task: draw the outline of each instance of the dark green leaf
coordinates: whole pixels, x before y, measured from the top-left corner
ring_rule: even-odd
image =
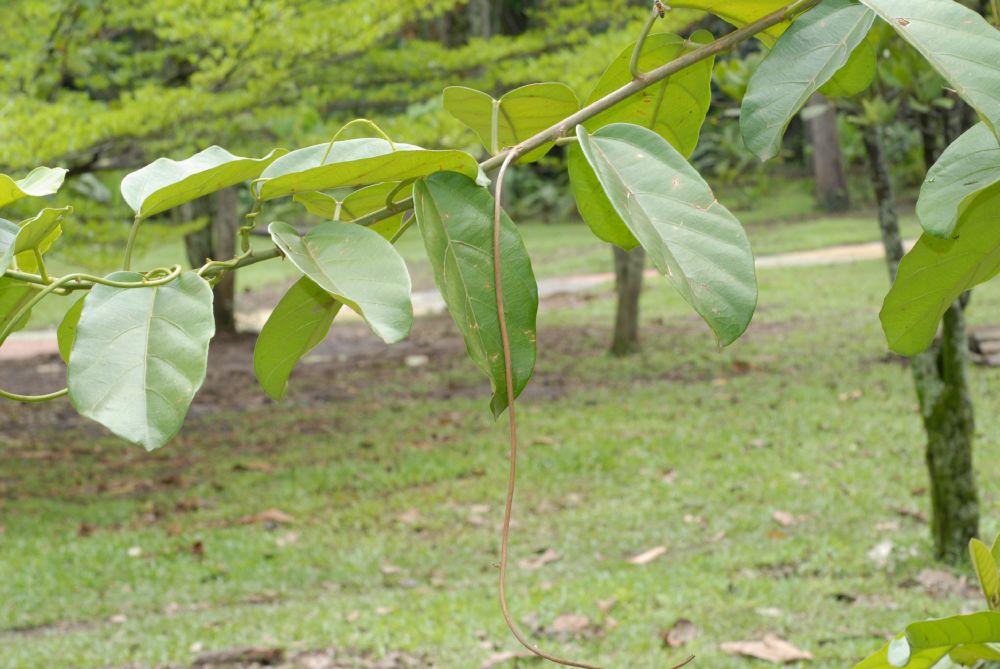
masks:
[[[307,277],[303,277],[291,287],[278,304],[260,332],[254,351],[254,369],[259,382],[269,397],[277,401],[283,399],[287,391],[289,377],[299,360],[320,343],[326,336],[335,317],[343,305]]]
[[[461,174],[442,173],[417,182],[414,192],[416,218],[435,274],[435,279],[453,318],[464,338],[469,355],[489,378],[493,391],[491,406],[495,416],[499,416],[508,406],[505,371],[495,293],[493,238],[494,201],[489,192]],[[536,354],[536,320],[538,305],[537,287],[529,258],[521,236],[505,213],[501,222],[502,284],[511,351],[514,394],[516,398],[526,386],[534,370]]]
[[[288,224],[275,222],[269,226],[272,240],[299,270],[331,295],[365,318],[373,331],[387,343],[395,343],[406,337],[412,325],[413,313],[410,297],[411,283],[405,263],[391,244],[377,233],[360,226],[347,223],[329,222],[321,224],[302,237]]]
[[[277,160],[264,171],[254,188],[260,199],[264,201],[308,191],[320,191],[349,186],[357,186],[416,178],[441,171],[455,171],[477,179],[480,170],[475,159],[466,152],[451,150],[440,151],[423,149],[409,144],[391,143],[383,139],[363,138],[335,142],[332,147],[326,143],[294,151]]]
[[[580,148],[572,145],[568,150],[567,164],[572,192],[580,215],[598,238],[627,250],[637,247],[639,243],[618,214],[605,194],[597,177]]]
[[[975,109],[996,134],[1000,125],[1000,33],[977,12],[953,0],[862,0],[901,35],[909,43],[946,79],[953,89]]]
[[[38,167],[22,179],[16,180],[4,174],[0,174],[0,208],[24,197],[40,197],[54,194],[58,191],[64,181],[67,170],[63,168]]]
[[[753,74],[741,109],[741,131],[747,147],[762,160],[768,160],[779,153],[783,136],[788,125],[813,94],[847,64],[853,52],[864,40],[875,20],[875,15],[871,10],[851,0],[827,0],[797,19],[781,37]]]
[[[498,100],[483,92],[462,86],[452,86],[444,89],[443,100],[445,109],[462,122],[476,132],[485,148],[494,155],[525,140],[555,124],[579,110],[581,105],[573,90],[564,84],[553,82],[526,85],[508,92]],[[531,162],[544,156],[552,147],[551,142],[525,155],[519,162]]]
[[[972,644],[1000,642],[1000,613],[989,611],[909,624],[906,629],[906,637],[913,649],[938,648],[966,644]]]
[[[576,129],[580,145],[611,203],[660,271],[667,276],[684,299],[705,319],[722,345],[731,344],[746,330],[756,306],[757,288],[753,256],[744,230],[735,217],[716,199],[709,186],[676,150],[655,133],[635,125],[617,124],[606,127],[591,135],[581,126]]]
[[[68,309],[57,330],[57,340],[60,356],[64,362],[68,363],[74,342],[75,342],[77,329],[85,300],[85,296],[80,298]]]
[[[217,146],[212,146],[183,161],[161,158],[135,172],[129,174],[121,181],[121,192],[126,202],[139,218],[146,218],[217,191],[257,178],[266,167],[287,151],[279,148],[258,159],[236,156]]]
[[[881,313],[881,321],[890,348],[900,354],[910,356],[925,350],[933,341],[944,313],[963,292],[994,277],[1000,270],[1000,227],[997,223],[997,212],[1000,208],[1000,183],[984,191],[973,199],[961,216],[952,238],[942,240],[924,233],[910,252],[902,259],[895,283],[885,299]]]
[[[980,123],[963,134],[945,150],[926,175],[917,204],[917,213],[925,232],[937,237],[948,237],[953,233],[960,216],[978,193],[1000,182],[1000,142],[988,126]]]
[[[195,394],[205,379],[209,343],[215,331],[212,290],[206,281],[194,273],[186,273],[165,286],[127,289],[96,285],[85,299],[70,357],[68,372],[69,397],[78,412],[102,424],[119,436],[150,450],[163,446],[179,431]],[[109,276],[111,280],[125,282],[141,281],[141,275],[129,272],[118,272]]]
[[[711,84],[714,59],[707,58],[635,94],[589,120],[583,125],[592,132],[613,123],[631,123],[652,130],[668,141],[678,151],[686,157],[690,156],[697,145],[701,129],[711,102]],[[712,40],[711,34],[706,31],[697,31],[687,40],[673,34],[661,33],[650,35],[644,46],[639,61],[640,70],[647,71],[672,60],[695,48]],[[623,50],[605,72],[588,99],[589,105],[631,81],[630,62],[634,48],[634,44]]]

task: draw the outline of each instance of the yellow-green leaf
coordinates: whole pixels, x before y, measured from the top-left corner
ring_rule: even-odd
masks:
[[[633,95],[584,123],[585,127],[592,132],[613,123],[630,123],[652,130],[661,136],[685,157],[690,157],[697,145],[703,123],[711,103],[711,84],[714,60],[709,57]],[[647,71],[672,60],[700,45],[712,41],[712,35],[706,31],[697,31],[687,40],[673,34],[661,33],[649,36],[639,59],[639,70]],[[631,81],[630,62],[635,45],[625,48],[606,70],[588,99],[589,105]]]
[[[581,106],[576,95],[567,85],[557,82],[546,82],[526,85],[508,92],[498,100],[486,93],[463,86],[451,86],[444,89],[443,100],[445,109],[476,132],[487,151],[494,155],[527,139],[578,111]],[[525,155],[519,162],[532,162],[544,156],[554,144],[549,143]]]
[[[60,189],[68,170],[61,168],[38,167],[21,180],[15,180],[6,174],[0,174],[0,207],[4,206],[25,197],[41,197],[54,194]]]

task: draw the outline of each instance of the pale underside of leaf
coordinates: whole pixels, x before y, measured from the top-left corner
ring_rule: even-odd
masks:
[[[979,13],[954,0],[861,0],[891,26],[925,58],[948,82],[952,88],[976,110],[995,134],[1000,128],[1000,32],[986,21]]]
[[[876,15],[869,9],[848,0],[828,0],[796,20],[780,39],[752,76],[741,110],[741,130],[747,146],[762,160],[767,160],[778,154],[784,132],[791,121],[816,91],[831,79],[847,63],[853,52],[865,38],[873,24]]]
[[[937,237],[946,237],[952,234],[960,216],[978,193],[1000,182],[1000,143],[987,124],[977,124],[963,134],[945,150],[926,175],[917,204],[917,214],[925,231]]]
[[[68,375],[70,399],[79,413],[104,425],[117,435],[152,450],[162,446],[179,431],[194,395],[203,383],[207,366],[208,344],[215,331],[211,289],[203,279],[192,273],[185,273],[166,286],[132,289],[96,285],[87,297],[80,317],[70,358]],[[117,281],[138,281],[142,276],[128,272],[120,272],[110,276]]]
[[[292,227],[283,223],[272,223],[269,229],[274,242],[297,268],[335,298],[362,316],[376,334],[388,343],[396,343],[408,335],[413,319],[410,276],[404,262],[392,245],[377,233],[360,226],[330,221],[318,226],[301,239]]]
[[[708,185],[677,151],[656,134],[637,126],[616,123],[590,136],[582,126],[576,130],[581,146],[616,211],[649,254],[652,261],[668,278],[685,300],[705,319],[723,346],[732,343],[746,328],[756,307],[757,291],[753,257],[746,234],[737,220],[715,197]]]

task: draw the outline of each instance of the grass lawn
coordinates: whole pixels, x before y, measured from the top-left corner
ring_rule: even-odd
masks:
[[[982,606],[953,589],[934,596],[918,583],[921,571],[931,566],[927,526],[906,512],[928,511],[921,433],[909,371],[886,355],[876,316],[887,278],[880,262],[846,266],[762,271],[759,313],[747,337],[724,351],[663,281],[643,296],[645,353],[622,363],[603,355],[614,308],[609,292],[561,301],[542,310],[537,377],[521,405],[525,446],[514,534],[513,563],[555,551],[560,559],[536,568],[512,568],[512,608],[545,648],[612,667],[659,669],[689,652],[699,655],[694,666],[732,669],[764,665],[722,653],[718,644],[776,633],[815,655],[814,669],[848,668],[908,621]],[[367,358],[336,373],[319,371],[317,384],[338,399],[317,403],[301,380],[286,404],[199,406],[177,442],[151,455],[83,426],[61,427],[66,406],[15,408],[23,424],[34,424],[26,412],[49,412],[50,420],[0,435],[0,665],[6,669],[124,667],[191,662],[199,651],[258,644],[296,649],[334,647],[422,654],[426,667],[475,668],[497,651],[517,649],[502,625],[494,596],[498,535],[506,470],[505,428],[488,417],[488,391],[452,333],[442,341],[425,334],[422,340],[449,346],[430,351],[430,363],[412,369],[396,358]],[[977,368],[972,377],[978,412],[977,454],[985,535],[1000,530],[1000,485],[989,463],[1000,457],[1000,374]],[[771,251],[830,233],[759,224]],[[665,649],[659,635],[681,617],[694,622],[699,635],[683,649]],[[971,312],[974,322],[997,322],[1000,286],[976,292]],[[592,624],[580,634],[550,634],[554,619],[565,614],[585,615]],[[295,522],[263,524],[247,517],[276,508]],[[659,545],[667,554],[641,567],[626,560]],[[884,563],[867,553],[884,540],[893,548]],[[416,335],[442,325],[440,319],[419,320]],[[772,519],[777,510],[794,516],[788,528]],[[562,225],[545,234],[571,235]]]

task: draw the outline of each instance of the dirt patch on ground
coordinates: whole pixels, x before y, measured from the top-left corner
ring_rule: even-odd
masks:
[[[163,665],[156,669],[362,669],[431,669],[437,665],[427,656],[395,651],[383,653],[363,652],[333,648],[293,653],[280,648],[242,648],[200,654],[191,665]],[[128,665],[114,669],[151,669],[140,665]]]

